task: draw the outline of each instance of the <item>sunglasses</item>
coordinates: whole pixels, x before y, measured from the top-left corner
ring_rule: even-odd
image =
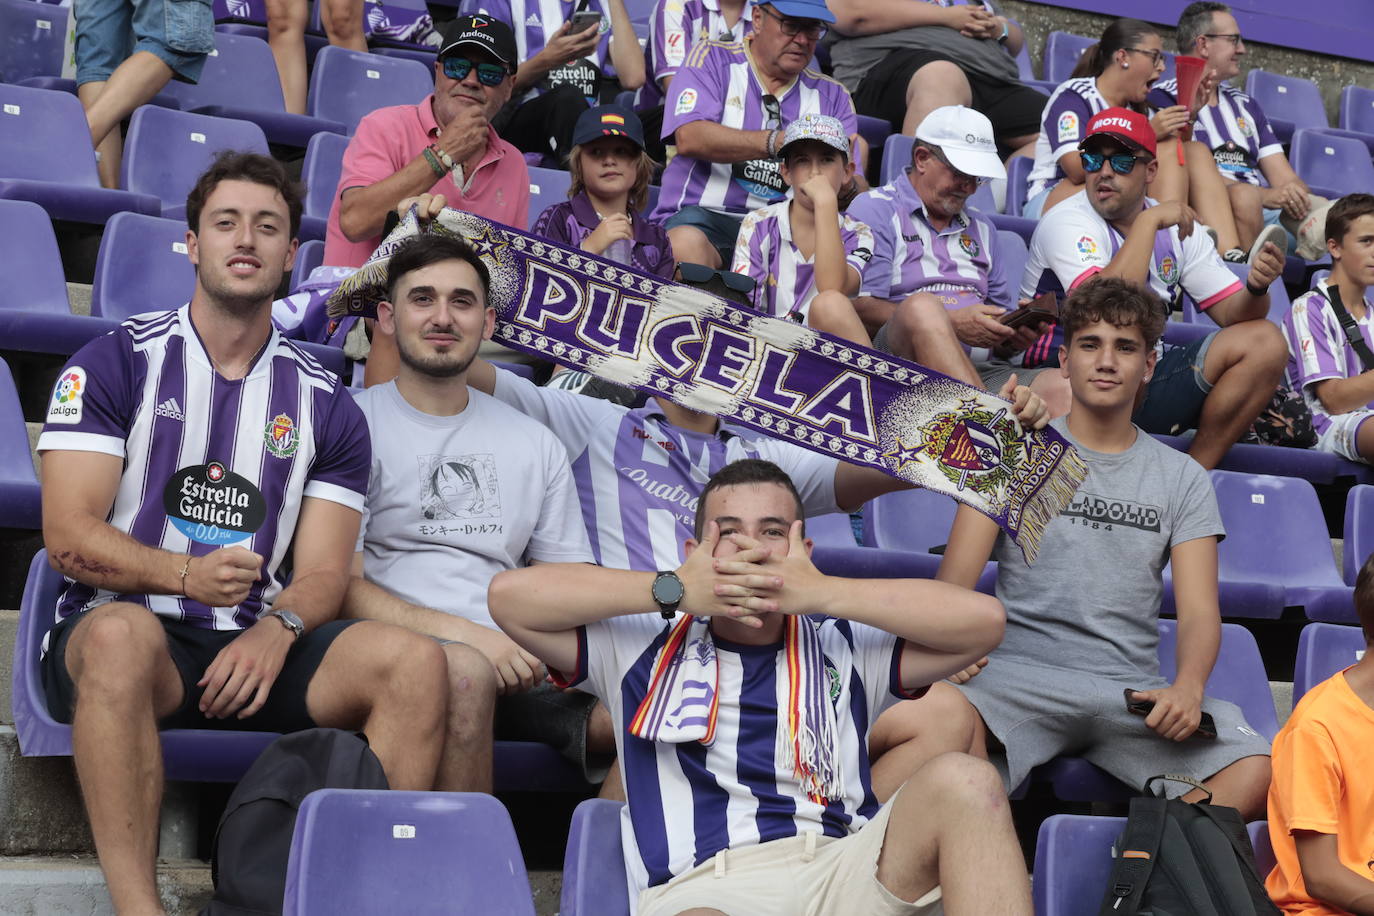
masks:
[[[483,85],[493,87],[500,85],[508,75],[508,70],[504,65],[489,63],[476,63],[463,57],[449,56],[442,61],[444,75],[455,81],[461,81],[465,79],[475,66],[479,82]]]
[[[1087,172],[1094,173],[1100,171],[1105,163],[1110,163],[1112,170],[1119,175],[1129,175],[1133,170],[1137,162],[1147,161],[1146,157],[1141,157],[1126,153],[1120,153],[1109,156],[1099,153],[1080,151],[1080,158],[1083,169]]]
[[[708,284],[716,277],[728,288],[736,292],[751,294],[755,286],[755,281],[749,276],[690,262],[678,262],[677,267],[678,282],[694,285]]]
[[[811,40],[820,40],[828,31],[828,25],[813,19],[797,19],[783,16],[775,12],[767,4],[758,8],[768,16],[778,21],[783,34],[790,38],[794,38],[800,34]]]

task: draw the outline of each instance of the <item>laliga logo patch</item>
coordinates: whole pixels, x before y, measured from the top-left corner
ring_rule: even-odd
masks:
[[[692,88],[686,88],[680,94],[675,105],[675,114],[680,115],[686,114],[692,112],[696,106],[698,95],[696,90]]]
[[[1099,249],[1096,240],[1089,236],[1084,235],[1077,241],[1076,246],[1081,258],[1085,260],[1097,256]]]
[[[262,525],[266,516],[266,502],[258,488],[245,478],[228,470],[219,461],[180,469],[168,482],[163,492],[163,506],[173,526],[190,540],[215,546],[223,546],[250,538]]]
[[[76,424],[81,421],[83,412],[83,400],[87,379],[85,369],[78,367],[72,367],[64,373],[55,386],[46,422],[56,424]]]
[[[976,240],[971,237],[966,231],[959,236],[959,244],[961,249],[970,257],[975,257],[979,254],[980,248]]]
[[[1079,123],[1077,115],[1073,112],[1064,112],[1058,120],[1058,129],[1059,139],[1061,142],[1076,138],[1078,133]]]
[[[268,422],[264,431],[264,439],[267,450],[276,457],[285,459],[294,456],[299,443],[299,434],[292,419],[286,413],[281,413]]]

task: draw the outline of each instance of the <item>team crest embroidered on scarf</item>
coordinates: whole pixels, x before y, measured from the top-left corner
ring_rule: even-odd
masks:
[[[345,281],[330,299],[330,315],[375,315],[375,304],[385,296],[386,265],[395,249],[424,230],[461,236],[475,248],[490,270],[489,304],[497,310],[496,341],[856,465],[873,467],[922,487],[951,496],[993,519],[1033,562],[1044,527],[1067,505],[1087,469],[1071,445],[1051,430],[1023,431],[1003,398],[917,365],[785,320],[759,314],[706,293],[452,209],[445,209],[423,229],[413,209],[358,271]]]

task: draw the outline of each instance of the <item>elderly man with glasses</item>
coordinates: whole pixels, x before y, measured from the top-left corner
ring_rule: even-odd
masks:
[[[1213,468],[1271,400],[1287,361],[1287,347],[1276,325],[1268,320],[1270,285],[1282,272],[1283,254],[1273,242],[1265,242],[1242,281],[1230,270],[1207,237],[1196,226],[1197,215],[1183,203],[1152,201],[1144,192],[1156,169],[1156,135],[1145,116],[1124,108],[1106,108],[1092,118],[1079,148],[1087,186],[1048,212],[1035,228],[1021,290],[1023,297],[1048,292],[1064,295],[1099,277],[1117,277],[1150,288],[1170,310],[1186,295],[1220,328],[1185,345],[1162,349],[1132,421],[1148,433],[1178,434],[1197,429],[1188,453],[1205,468]],[[1060,342],[1057,330],[1033,344],[1025,354],[1025,364],[1054,362]]]
[[[676,144],[677,154],[667,166],[654,219],[665,222],[677,260],[720,268],[733,250],[741,220],[750,211],[782,199],[786,193],[777,157],[786,125],[804,114],[821,114],[839,118],[854,145],[859,143],[854,105],[844,86],[809,67],[817,44],[834,18],[822,0],[776,0],[752,8],[752,32],[740,42],[701,41],[694,45],[671,84],[665,104],[663,138]]]

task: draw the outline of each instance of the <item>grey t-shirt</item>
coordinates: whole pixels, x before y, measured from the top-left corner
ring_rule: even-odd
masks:
[[[1135,444],[1120,454],[1094,452],[1073,441],[1063,417],[1050,425],[1073,443],[1088,466],[1088,475],[1069,506],[1047,526],[1034,567],[1027,566],[1018,547],[1004,534],[999,537],[993,554],[999,565],[997,594],[1007,608],[1008,622],[1005,638],[993,658],[1008,658],[1114,677],[1129,676],[1132,670],[1158,674],[1156,622],[1162,595],[1162,571],[1174,546],[1197,538],[1225,535],[1214,491],[1206,472],[1192,458],[1161,443],[1138,429]]]
[[[942,52],[958,63],[963,69],[988,77],[1014,83],[1019,82],[1019,72],[1016,62],[996,40],[972,38],[946,26],[917,26],[884,33],[857,37],[837,36],[831,48],[833,74],[851,93],[856,91],[860,82],[873,66],[895,51],[918,49]]]

